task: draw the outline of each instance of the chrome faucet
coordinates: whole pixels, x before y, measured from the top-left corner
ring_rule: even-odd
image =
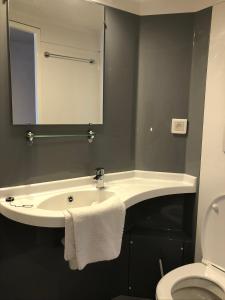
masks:
[[[100,189],[104,188],[104,168],[96,168],[96,174],[94,178],[94,179],[96,182],[96,188]]]

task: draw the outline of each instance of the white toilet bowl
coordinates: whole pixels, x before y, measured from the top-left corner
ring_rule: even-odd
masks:
[[[159,282],[157,286],[156,295],[157,300],[225,300],[225,236],[224,232],[225,228],[225,195],[216,199],[209,208],[203,223],[202,238],[203,259],[201,263],[195,263],[183,266],[172,271],[165,275]]]
[[[163,277],[158,284],[156,294],[158,300],[221,300],[225,300],[225,273],[211,266],[207,266],[202,263],[194,263],[176,269],[172,271]]]

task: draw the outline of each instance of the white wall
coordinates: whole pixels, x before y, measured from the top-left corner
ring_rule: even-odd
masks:
[[[40,51],[41,55],[41,83],[42,96],[39,102],[39,113],[38,124],[96,124],[101,123],[102,117],[101,103],[102,101],[101,88],[99,80],[101,78],[100,55],[98,52],[81,50],[70,47],[49,43],[41,42],[41,47]],[[52,53],[56,53],[73,57],[77,57],[90,58],[95,60],[95,64],[91,64],[80,62],[75,62],[70,60],[54,58],[47,58],[43,56],[45,51]]]
[[[40,56],[41,82],[41,95],[39,102],[38,123],[41,124],[98,124],[102,122],[102,105],[101,70],[100,60],[102,53],[100,49],[101,42],[98,35],[93,32],[85,32],[74,30],[74,31],[47,24],[42,24],[41,29]],[[95,64],[90,64],[63,59],[51,58],[46,58],[43,53],[47,52],[73,57],[90,58],[95,60]]]
[[[225,2],[213,8],[212,22],[210,42],[209,56],[207,80],[204,118],[202,155],[200,181],[199,203],[198,210],[197,245],[196,243],[196,260],[201,260],[201,225],[207,208],[212,201],[219,196],[225,194],[225,155],[223,148],[225,129]]]

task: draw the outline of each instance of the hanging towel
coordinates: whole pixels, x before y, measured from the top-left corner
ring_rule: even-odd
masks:
[[[69,262],[70,268],[74,270],[81,270],[88,264],[101,261],[113,260],[119,256],[121,249],[122,240],[125,218],[126,209],[124,203],[117,198],[113,198],[103,202],[95,204],[91,206],[78,208],[69,209],[64,212],[65,218],[65,250],[64,254],[65,260]]]

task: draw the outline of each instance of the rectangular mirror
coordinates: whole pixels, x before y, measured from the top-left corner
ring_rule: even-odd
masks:
[[[25,124],[103,124],[103,81],[104,59],[104,7],[95,3],[81,0],[9,0],[9,40],[11,75],[12,99],[13,125]]]

